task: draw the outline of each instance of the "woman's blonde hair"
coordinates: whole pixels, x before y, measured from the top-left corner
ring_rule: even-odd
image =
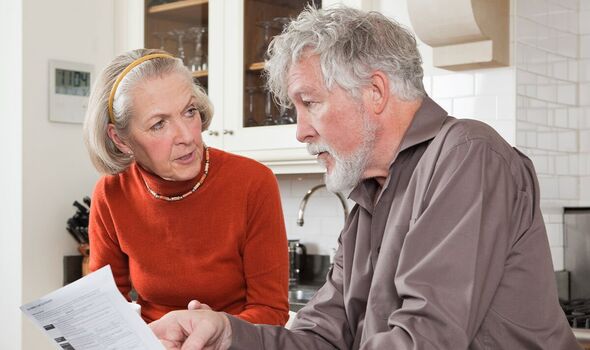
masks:
[[[147,55],[160,53],[169,54],[165,51],[150,49],[136,49],[116,57],[101,73],[93,87],[90,95],[88,107],[83,128],[84,140],[92,162],[98,171],[105,174],[117,174],[127,169],[133,160],[130,156],[120,151],[109,137],[107,132],[110,121],[109,114],[109,96],[116,80],[124,69],[136,60]],[[213,114],[213,107],[204,89],[194,82],[190,71],[185,67],[180,59],[169,57],[158,57],[143,62],[127,73],[117,88],[113,105],[114,126],[118,134],[124,138],[128,133],[128,127],[133,113],[132,92],[139,83],[151,78],[164,76],[173,73],[181,74],[186,77],[188,83],[192,84],[197,106],[201,119],[203,132],[210,124]]]

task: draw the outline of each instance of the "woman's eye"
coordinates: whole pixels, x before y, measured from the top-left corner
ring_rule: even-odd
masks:
[[[196,115],[198,112],[197,108],[193,107],[191,107],[187,110],[186,114],[188,117],[192,117]]]
[[[158,130],[162,129],[164,125],[164,120],[161,120],[151,126],[150,129],[155,131]]]

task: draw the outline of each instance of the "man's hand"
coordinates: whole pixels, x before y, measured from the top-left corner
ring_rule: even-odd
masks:
[[[222,313],[206,310],[182,310],[168,313],[160,319],[149,324],[150,328],[168,350],[223,350],[228,349],[231,343],[231,327],[228,317]]]
[[[200,303],[200,302],[196,300],[192,300],[188,303],[187,308],[189,310],[213,310],[206,304]]]

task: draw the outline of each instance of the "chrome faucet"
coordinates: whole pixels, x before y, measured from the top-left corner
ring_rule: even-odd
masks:
[[[310,196],[317,190],[321,188],[327,186],[324,184],[320,184],[313,187],[309,190],[307,192],[304,196],[300,204],[297,221],[297,226],[303,226],[304,222],[304,212],[305,208]],[[344,221],[346,222],[347,217],[349,212],[345,197],[341,193],[337,192],[335,194],[339,199],[342,205],[344,212]]]

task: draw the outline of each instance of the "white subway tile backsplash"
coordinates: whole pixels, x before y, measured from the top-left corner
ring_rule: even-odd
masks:
[[[579,199],[578,192],[579,191],[578,184],[578,178],[575,176],[563,176],[559,178],[559,193],[560,199],[570,199],[575,200]]]
[[[554,123],[551,125],[564,128],[564,127],[568,127],[568,112],[566,108],[558,108],[560,109],[555,109],[553,112],[553,117]]]
[[[453,115],[454,117],[453,104],[453,99],[449,98],[433,98],[434,101],[446,111],[449,115]]]
[[[559,182],[557,177],[544,176],[539,174],[538,177],[541,195],[541,200],[546,199],[559,199]]]
[[[568,156],[570,175],[578,176],[580,174],[579,165],[579,156],[576,152],[575,154],[569,154]]]
[[[569,108],[568,109],[568,127],[574,129],[578,129],[580,124],[579,123],[580,108],[576,107],[571,107]]]
[[[432,96],[438,98],[443,98],[467,96],[474,94],[474,78],[473,74],[461,73],[456,73],[454,74],[433,76]]]
[[[537,132],[533,131],[528,131],[526,132],[527,138],[526,147],[531,148],[537,148]]]
[[[521,147],[526,146],[526,132],[519,130],[517,130],[516,133],[516,147]]]
[[[563,224],[561,223],[549,223],[545,222],[547,223],[545,224],[548,236],[549,244],[552,247],[559,247],[563,246]]]
[[[572,106],[577,103],[577,95],[578,89],[576,83],[565,83],[557,86],[557,102],[565,104]]]
[[[590,130],[586,129],[584,130],[580,130],[579,133],[579,152],[585,153],[586,152],[590,152]]]
[[[498,94],[496,97],[497,106],[496,109],[496,118],[500,120],[507,120],[514,121],[516,118],[516,96],[513,92],[512,94]]]
[[[578,137],[577,131],[562,131],[558,132],[558,145],[557,150],[564,152],[576,152],[578,148],[577,135]]]
[[[550,157],[546,155],[532,155],[530,158],[534,165],[536,170],[537,174],[551,175],[554,171],[553,167],[551,167],[549,161]]]
[[[582,11],[580,12],[579,13],[579,34],[590,34],[590,11]],[[581,0],[581,2],[587,2],[587,0]]]
[[[554,271],[559,271],[564,269],[564,251],[563,247],[550,247],[552,258],[552,260]]]
[[[586,200],[590,197],[590,176],[581,176],[580,179],[580,198]]]
[[[580,83],[579,86],[579,104],[583,106],[587,106],[590,105],[590,82],[586,82],[584,83]]]
[[[583,58],[590,58],[590,37],[589,33],[584,35],[580,35],[579,37],[580,49],[580,57]]]
[[[568,57],[572,58],[576,58],[578,54],[578,36],[574,34],[569,33],[565,33],[556,38],[557,46],[557,52]]]
[[[557,88],[556,84],[551,84],[547,85],[537,86],[537,97],[542,100],[553,102],[557,101]]]
[[[582,82],[590,82],[590,59],[584,59],[579,61],[579,81]]]
[[[498,68],[496,69],[482,70],[482,72],[475,73],[475,95],[495,95],[502,94],[515,95],[515,70],[512,68]]]
[[[496,96],[476,96],[472,97],[457,98],[453,99],[453,115],[459,118],[471,118],[485,121],[488,120],[492,120],[496,119]]]
[[[555,169],[553,173],[553,175],[569,175],[570,171],[569,166],[570,166],[569,159],[567,155],[558,155],[554,156],[548,156],[550,157],[554,160],[555,164]]]
[[[432,94],[432,78],[429,76],[424,76],[423,79],[423,85],[426,92],[428,96],[431,96]]]
[[[562,61],[554,62],[552,65],[552,72],[551,76],[559,79],[566,80],[569,78],[569,73],[568,69],[569,69],[567,60],[560,60]]]

